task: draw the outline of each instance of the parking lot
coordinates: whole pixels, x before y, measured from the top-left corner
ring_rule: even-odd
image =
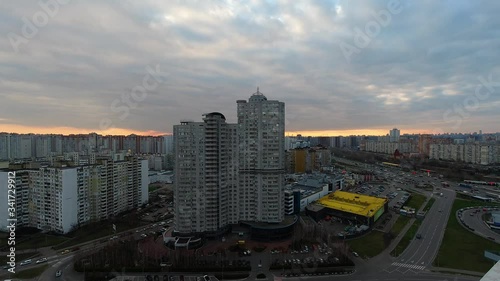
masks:
[[[374,184],[364,184],[350,191],[355,193],[360,194],[377,197],[386,198],[389,200],[389,207],[392,208],[395,206],[399,206],[399,208],[404,204],[409,197],[409,193],[405,191],[401,188],[390,185]]]

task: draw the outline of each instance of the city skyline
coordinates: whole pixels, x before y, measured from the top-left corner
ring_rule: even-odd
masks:
[[[0,40],[0,54],[5,64],[0,69],[1,75],[0,131],[23,133],[80,133],[160,135],[172,133],[170,128],[181,120],[193,118],[207,112],[223,112],[230,123],[237,120],[235,113],[225,109],[232,107],[232,101],[250,95],[258,86],[263,93],[287,103],[286,133],[316,136],[353,135],[385,135],[388,129],[395,127],[406,133],[478,132],[497,132],[498,128],[500,97],[498,90],[499,65],[495,54],[500,44],[494,33],[500,21],[497,16],[500,4],[493,2],[483,3],[456,1],[452,3],[382,1],[360,2],[339,0],[321,4],[300,1],[291,6],[278,1],[256,2],[243,5],[234,3],[189,1],[182,3],[147,2],[143,3],[110,3],[71,1],[51,9],[26,3],[3,3],[0,15],[5,23],[0,28],[5,40]],[[48,21],[40,23],[41,18],[34,17],[43,13]]]
[[[353,130],[337,131],[329,130],[317,132],[315,131],[285,131],[285,137],[295,137],[299,136],[310,137],[338,137],[361,136],[388,136],[390,133],[390,126],[386,129],[381,129],[374,131],[369,131],[373,133],[368,135],[365,131]],[[129,136],[134,135],[148,137],[171,136],[174,134],[169,132],[170,133],[151,132],[153,131],[145,132],[123,131],[119,130],[117,134],[102,134],[94,131],[88,132],[77,131],[69,133],[59,133],[49,132],[35,133],[31,131],[26,132],[16,132],[0,131],[0,134],[39,135],[60,135],[64,136],[97,134],[103,136]],[[426,134],[443,135],[453,135],[457,134],[468,135],[480,134],[484,135],[493,134],[500,134],[500,132],[484,132],[480,129],[475,131],[463,132],[439,132],[439,133],[431,131],[405,131],[401,133],[401,136],[410,135],[422,135]],[[178,121],[182,123],[182,120]]]

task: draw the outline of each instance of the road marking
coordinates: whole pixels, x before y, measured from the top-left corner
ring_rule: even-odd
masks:
[[[396,263],[392,263],[391,265],[399,267],[403,267],[412,269],[423,270],[425,269],[425,266],[414,265],[412,264]]]

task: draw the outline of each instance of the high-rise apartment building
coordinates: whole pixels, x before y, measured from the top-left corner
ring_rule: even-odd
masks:
[[[205,114],[202,122],[184,121],[174,127],[175,180],[174,186],[175,233],[189,235],[196,234],[217,235],[226,230],[229,225],[244,222],[281,223],[284,218],[284,179],[285,167],[284,102],[270,101],[258,90],[248,101],[242,100],[237,101],[238,115],[238,124],[226,124],[226,118],[219,112]]]
[[[240,203],[239,220],[244,221],[249,221],[273,223],[281,222],[284,218],[284,207],[283,203],[284,197],[285,149],[285,107],[283,102],[268,100],[257,88],[257,92],[252,95],[248,101],[242,100],[237,100],[239,165],[239,187]]]
[[[391,130],[390,131],[390,142],[399,142],[400,136],[400,130],[396,128],[395,128]]]
[[[236,178],[235,160],[236,124],[228,124],[223,114],[215,112],[204,115],[203,122],[195,122],[187,121],[174,126],[175,160],[175,170],[176,179],[174,186],[175,231],[182,234],[202,233],[210,235],[218,233],[225,230],[229,223],[233,223],[237,220],[231,212],[238,207],[234,203],[237,182]]]

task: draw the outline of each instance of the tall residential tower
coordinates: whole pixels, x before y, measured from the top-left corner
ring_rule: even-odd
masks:
[[[284,220],[284,175],[285,171],[284,102],[270,101],[257,90],[248,101],[237,100],[238,124],[228,124],[223,114],[217,112],[205,114],[202,122],[184,121],[174,127],[175,182],[174,187],[175,229],[176,234],[187,236],[201,234],[207,236],[216,236],[226,231],[230,225],[247,222],[279,223]]]
[[[174,197],[175,219],[175,231],[184,234],[200,233],[216,235],[227,228],[230,223],[237,223],[237,217],[231,212],[237,208],[235,198],[237,179],[235,164],[236,124],[228,124],[223,114],[216,112],[204,115],[203,122],[183,122],[179,125],[174,125],[175,161],[175,176],[176,176]]]
[[[250,97],[249,101],[237,100],[239,163],[239,184],[240,204],[239,217],[240,221],[249,221],[273,223],[280,223],[284,218],[284,198],[285,148],[285,107],[283,102],[268,100],[257,88],[257,92]]]

